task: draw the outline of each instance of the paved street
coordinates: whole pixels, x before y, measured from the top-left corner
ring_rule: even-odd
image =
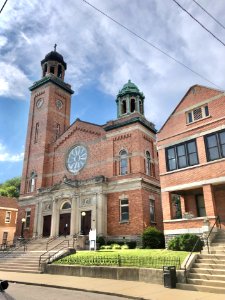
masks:
[[[47,300],[73,300],[75,299],[82,300],[125,300],[129,298],[121,297],[111,296],[103,294],[80,291],[77,291],[65,289],[52,288],[48,287],[44,287],[29,285],[20,284],[14,283],[10,283],[8,289],[3,293],[0,292],[0,300],[38,300],[42,299]]]

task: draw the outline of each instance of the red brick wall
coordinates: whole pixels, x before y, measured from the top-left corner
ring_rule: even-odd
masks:
[[[15,235],[18,237],[21,235],[22,222],[22,218],[25,218],[26,214],[26,208],[30,208],[31,210],[30,226],[28,230],[28,228],[24,228],[24,238],[32,238],[33,234],[34,221],[35,213],[35,205],[31,205],[27,206],[19,207],[18,216],[17,220],[16,231]]]

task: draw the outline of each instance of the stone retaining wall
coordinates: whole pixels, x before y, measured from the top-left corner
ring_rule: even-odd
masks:
[[[42,268],[42,272],[49,274],[61,275],[76,276],[85,277],[102,278],[119,280],[138,281],[146,282],[151,283],[163,284],[163,269],[138,268],[116,267],[94,266],[86,266],[62,265],[50,264],[44,265],[43,263]],[[185,282],[184,274],[184,270],[177,270],[177,282],[181,283]]]

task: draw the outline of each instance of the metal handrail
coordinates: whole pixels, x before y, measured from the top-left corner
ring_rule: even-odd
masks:
[[[50,244],[58,238],[58,236],[53,236],[55,237],[50,238],[46,244],[46,252],[48,250],[49,244]]]
[[[69,240],[64,240],[62,241],[58,244],[49,250],[48,250],[42,254],[40,255],[39,260],[39,266],[40,268],[41,261],[43,256],[45,255],[56,248],[63,243],[67,242],[69,248]],[[49,255],[48,258],[44,260],[50,259],[51,256]],[[65,248],[65,246],[59,250],[60,251]],[[58,253],[58,252],[59,251],[55,252]]]
[[[198,244],[201,240],[199,236],[193,248],[188,257],[188,258],[185,263],[184,268],[185,276],[186,284],[187,282],[187,264],[190,258]]]
[[[215,226],[215,224],[216,226],[218,222],[219,223],[219,227],[221,230],[221,223],[220,218],[221,217],[217,216],[215,222],[210,230],[208,235],[206,239],[207,246],[208,254],[210,253],[209,250],[209,238]]]

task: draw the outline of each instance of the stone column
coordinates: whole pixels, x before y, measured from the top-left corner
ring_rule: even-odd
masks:
[[[37,232],[38,216],[39,205],[39,201],[37,204],[36,202],[35,209],[34,223],[33,230],[33,238],[37,236],[38,233]]]
[[[38,209],[38,213],[37,217],[38,221],[37,226],[37,235],[39,236],[43,234],[43,222],[42,207],[42,201],[40,201],[39,204]]]
[[[105,195],[102,193],[98,193],[96,199],[96,229],[97,235],[106,235],[107,233],[107,200],[106,195]]]
[[[52,210],[51,225],[51,231],[50,236],[53,237],[57,235],[56,225],[57,215],[57,200],[55,199],[53,199],[52,204]]]
[[[130,98],[128,95],[126,98],[126,103],[127,109],[126,113],[130,113]]]
[[[71,200],[71,216],[70,231],[70,235],[74,235],[79,231],[76,228],[76,218],[77,202],[77,198],[75,197],[74,196]]]
[[[208,184],[209,185],[203,185],[203,189],[204,199],[205,204],[206,216],[216,216],[217,214],[217,212],[215,200],[214,193],[212,185]]]

